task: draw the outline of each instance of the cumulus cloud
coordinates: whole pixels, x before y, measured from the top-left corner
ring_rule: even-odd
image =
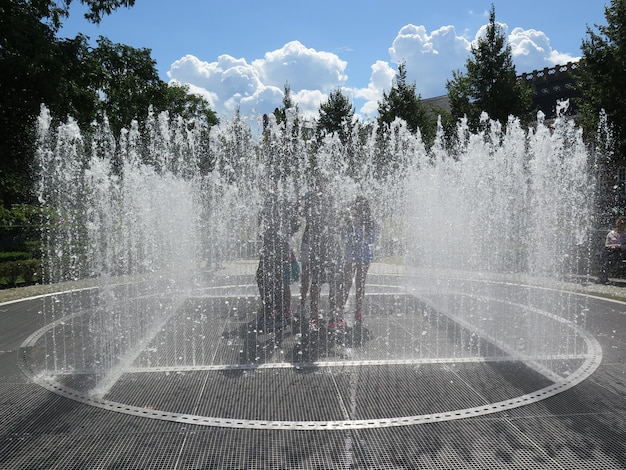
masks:
[[[307,48],[298,41],[293,41],[288,43],[280,49],[266,53],[263,59],[255,60],[252,64],[259,72],[265,83],[281,87],[287,82],[293,90],[312,90],[319,89],[328,90],[346,83],[347,77],[344,73],[347,63],[334,54]]]
[[[309,48],[297,41],[293,41],[250,62],[244,58],[222,55],[214,62],[208,62],[192,55],[186,55],[173,63],[168,73],[170,80],[190,85],[190,90],[204,96],[219,115],[230,115],[237,107],[245,114],[269,113],[282,105],[284,85],[289,85],[293,100],[305,116],[316,116],[320,103],[326,100],[330,91],[339,88],[353,99],[358,113],[367,116],[374,116],[384,91],[390,90],[399,63],[406,62],[407,82],[416,84],[416,90],[423,99],[446,94],[445,84],[455,70],[465,72],[465,64],[470,55],[471,44],[484,34],[486,24],[470,40],[463,34],[459,34],[454,26],[443,26],[429,33],[424,26],[409,24],[400,29],[388,50],[389,57],[376,59],[371,67],[371,73],[366,87],[351,87],[345,72],[348,63],[335,54]],[[565,63],[579,58],[554,50],[551,46],[549,37],[541,31],[516,27],[509,34],[507,24],[500,24],[510,44],[516,70],[521,73]]]
[[[354,97],[363,99],[366,102],[360,107],[358,112],[366,116],[370,116],[374,115],[378,107],[378,102],[382,97],[384,90],[390,90],[396,71],[386,62],[380,60],[371,66],[372,73],[367,88],[359,89],[355,89],[353,92]]]
[[[417,91],[423,98],[427,98],[445,94],[445,87],[446,81],[452,78],[452,71],[463,68],[469,53],[470,43],[467,39],[457,33],[454,26],[444,26],[428,34],[424,26],[417,26],[410,24],[400,29],[389,50],[390,60],[396,64],[406,62],[407,82],[415,82]]]
[[[207,62],[191,55],[186,55],[172,64],[168,73],[170,80],[193,85],[193,90],[204,89],[208,93],[199,93],[203,96],[210,96],[209,100],[218,114],[230,114],[239,107],[242,113],[267,113],[282,105],[284,85],[288,84],[294,100],[304,114],[315,114],[330,90],[342,86],[347,80],[345,73],[347,63],[334,54],[307,48],[296,40],[286,44],[280,49],[266,53],[263,59],[254,60],[249,64],[245,58],[235,58],[229,55],[221,55],[216,62]]]
[[[465,73],[465,64],[470,55],[471,45],[484,36],[487,25],[482,26],[471,41],[458,34],[454,26],[444,26],[428,34],[424,26],[406,25],[398,33],[389,50],[391,61],[396,64],[406,61],[407,81],[416,83],[416,91],[424,98],[446,94],[445,83],[452,78],[453,71],[458,70]],[[532,29],[514,28],[509,35],[507,25],[503,23],[499,24],[511,47],[512,59],[518,73],[527,72],[569,62],[578,58],[552,49],[549,38],[545,33]]]
[[[513,59],[516,69],[519,73],[528,72],[546,67],[557,65],[562,65],[568,62],[577,60],[581,57],[575,57],[565,53],[552,49],[549,38],[543,32],[532,29],[525,30],[516,26],[511,32],[508,37],[509,43],[511,47]]]

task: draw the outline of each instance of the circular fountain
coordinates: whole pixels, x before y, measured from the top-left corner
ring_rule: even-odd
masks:
[[[505,127],[485,121],[484,131],[473,135],[461,122],[454,147],[440,137],[430,150],[398,121],[382,140],[377,129],[357,126],[354,137],[345,143],[333,135],[319,142],[303,138],[297,119],[258,130],[238,117],[205,135],[188,123],[162,115],[150,116],[144,130],[135,125],[116,140],[105,125],[84,136],[72,121],[53,128],[45,109],[40,116],[38,154],[41,167],[40,199],[50,215],[43,234],[46,269],[50,282],[91,280],[92,286],[47,296],[42,314],[46,324],[21,346],[21,367],[39,384],[67,397],[118,412],[199,425],[269,429],[335,429],[398,426],[464,418],[507,410],[554,395],[586,379],[600,363],[602,352],[594,338],[585,331],[585,302],[559,290],[558,282],[580,266],[580,250],[590,225],[590,158],[578,129],[564,118],[526,131],[513,119]],[[360,193],[369,198],[378,227],[377,259],[368,276],[365,320],[362,326],[350,321],[344,335],[309,331],[297,317],[283,330],[266,332],[255,326],[260,301],[254,277],[258,255],[258,216],[266,194],[272,192],[295,204],[310,188],[312,174],[324,175],[332,199],[340,209]]]

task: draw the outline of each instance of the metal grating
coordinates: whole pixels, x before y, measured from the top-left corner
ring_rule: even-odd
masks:
[[[257,329],[255,322],[256,299],[250,296],[234,297],[219,295],[212,289],[210,295],[189,300],[137,354],[130,372],[119,375],[111,387],[97,396],[89,393],[98,374],[76,373],[41,379],[40,383],[50,390],[83,403],[137,416],[209,426],[267,429],[346,429],[405,426],[460,419],[504,411],[541,400],[574,386],[592,373],[601,360],[601,350],[595,341],[581,332],[578,336],[586,339],[590,356],[578,358],[580,368],[564,379],[550,372],[551,381],[541,380],[518,364],[513,365],[522,387],[511,386],[516,380],[510,366],[471,369],[462,374],[455,372],[459,365],[510,361],[501,349],[411,296],[398,293],[393,286],[386,286],[389,292],[370,295],[367,326],[360,330],[353,326],[344,334],[330,335],[327,331],[313,332],[306,329],[306,322],[295,322],[285,331],[267,332]],[[49,333],[33,334],[23,345],[25,369],[32,374],[37,341]],[[425,388],[435,392],[431,394],[419,393]],[[373,404],[368,403],[370,397],[378,397]],[[565,356],[560,362],[572,361]],[[284,407],[285,400],[293,406]]]
[[[1,355],[0,380],[0,469],[114,469],[286,468],[475,469],[495,468],[520,469],[626,469],[624,383],[623,341],[614,331],[624,331],[625,316],[602,300],[594,300],[587,325],[610,355],[610,362],[600,353],[601,367],[586,364],[587,381],[578,376],[578,381],[520,407],[500,408],[497,413],[471,415],[471,419],[447,420],[415,426],[404,423],[386,428],[379,422],[368,426],[297,430],[236,427],[195,426],[192,419],[172,420],[160,418],[163,411],[141,402],[146,396],[169,396],[171,410],[204,413],[216,391],[230,400],[228,408],[267,417],[306,422],[324,413],[359,418],[404,415],[414,407],[432,411],[482,401],[493,405],[497,400],[537,393],[550,383],[542,375],[518,362],[507,362],[495,348],[490,358],[476,359],[450,358],[440,362],[419,355],[408,361],[400,360],[399,346],[383,348],[388,331],[402,331],[403,344],[414,344],[403,319],[385,317],[386,302],[373,307],[367,326],[372,336],[360,347],[333,344],[322,340],[306,359],[295,360],[292,351],[307,351],[291,331],[282,339],[283,353],[272,352],[263,356],[238,355],[240,343],[219,340],[211,352],[212,361],[200,360],[195,364],[177,358],[200,357],[210,349],[178,347],[160,351],[158,368],[138,360],[131,372],[124,374],[108,392],[111,406],[137,406],[137,413],[111,413],[111,408],[81,401],[84,397],[96,401],[101,398],[78,393],[69,401],[61,389],[53,392],[18,377],[14,351]],[[90,388],[91,376],[75,373],[55,376],[54,387],[62,386],[73,392]],[[234,382],[246,385],[262,410],[226,394]],[[249,336],[250,351],[257,351],[257,344],[277,344],[267,335]],[[231,324],[224,322],[223,331],[230,331],[248,323],[246,317]],[[585,366],[585,360],[561,358],[574,364],[565,368]],[[387,382],[399,384],[392,394],[384,386]],[[26,326],[21,337],[26,338],[33,330]],[[29,325],[28,317],[19,316],[20,324]],[[448,379],[454,382],[449,388],[439,389]],[[316,404],[307,408],[307,400]]]

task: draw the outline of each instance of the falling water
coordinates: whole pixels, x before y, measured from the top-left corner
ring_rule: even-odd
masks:
[[[444,140],[442,131],[430,150],[398,120],[386,134],[373,125],[358,126],[347,141],[331,135],[320,141],[303,138],[309,130],[294,118],[258,130],[255,119],[233,118],[207,133],[182,120],[170,119],[167,114],[151,115],[141,131],[136,123],[116,138],[105,123],[83,133],[72,120],[54,127],[45,108],[39,119],[40,200],[49,216],[44,232],[45,272],[49,282],[74,281],[76,286],[97,285],[92,296],[76,296],[70,303],[48,299],[44,314],[51,329],[45,334],[46,354],[41,368],[49,374],[86,370],[95,371],[94,389],[105,389],[148,348],[172,349],[176,364],[196,365],[213,360],[196,352],[195,342],[211,340],[202,324],[211,313],[200,306],[188,334],[179,334],[173,343],[159,339],[168,328],[183,328],[171,319],[189,299],[212,282],[209,274],[239,260],[255,260],[258,255],[258,216],[266,193],[277,190],[294,205],[310,188],[312,174],[324,175],[336,207],[344,207],[359,193],[369,198],[378,229],[376,260],[403,266],[406,274],[397,291],[399,313],[409,305],[403,296],[407,292],[447,315],[472,338],[482,336],[515,356],[549,358],[557,354],[577,354],[576,344],[557,322],[528,313],[541,305],[541,298],[512,298],[507,307],[495,306],[489,295],[494,285],[480,286],[475,279],[504,283],[531,279],[561,280],[574,270],[590,224],[593,182],[588,174],[589,155],[573,122],[560,118],[550,124],[541,119],[528,131],[512,118],[505,127],[485,119],[481,131],[473,134],[461,121],[454,146]],[[448,354],[433,327],[418,325],[419,336],[428,338],[431,355]],[[242,287],[234,277],[223,292],[244,298],[258,296],[255,286]],[[485,353],[463,345],[452,353],[458,357]],[[425,356],[425,348],[415,343],[401,354]],[[567,306],[550,305],[547,310],[568,318]],[[548,360],[539,362],[539,367],[552,367]]]

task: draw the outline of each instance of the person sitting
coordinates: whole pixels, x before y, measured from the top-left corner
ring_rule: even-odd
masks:
[[[621,216],[616,219],[615,228],[609,231],[606,237],[604,249],[599,254],[599,265],[600,271],[598,279],[598,283],[608,283],[608,271],[611,266],[626,260],[626,216]]]

